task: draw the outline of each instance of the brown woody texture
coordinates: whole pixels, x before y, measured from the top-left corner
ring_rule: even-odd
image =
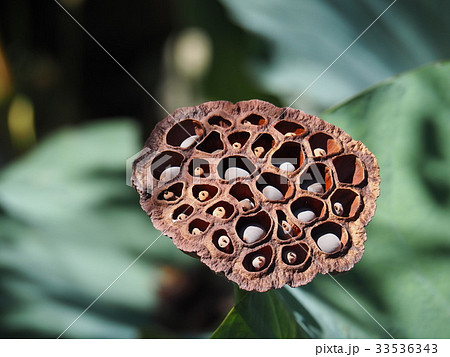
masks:
[[[140,204],[152,221],[155,227],[171,238],[177,247],[185,252],[196,255],[215,272],[222,273],[245,290],[265,291],[288,284],[293,287],[307,284],[319,273],[341,272],[350,270],[362,257],[366,238],[365,228],[374,214],[379,193],[379,170],[376,159],[361,142],[354,140],[341,129],[316,117],[291,108],[280,108],[259,99],[234,103],[224,101],[209,102],[193,107],[180,108],[157,124],[133,166],[132,184],[140,195]],[[320,243],[331,237],[336,240],[334,249]],[[311,215],[305,220],[300,213]]]

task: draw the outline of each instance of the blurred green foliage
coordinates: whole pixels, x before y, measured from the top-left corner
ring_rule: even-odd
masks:
[[[155,244],[68,330],[64,337],[205,337],[217,327],[231,305],[231,284],[211,272],[197,261],[181,253],[153,227],[139,207],[136,193],[125,184],[125,162],[136,153],[155,123],[166,115],[55,3],[26,0],[0,2],[0,166],[0,337],[56,337],[156,239]],[[346,2],[327,0],[248,0],[207,0],[154,2],[131,0],[126,4],[107,1],[60,0],[63,5],[89,30],[108,51],[154,95],[169,112],[180,106],[195,105],[202,101],[223,99],[233,101],[257,98],[288,106],[389,4],[390,0]],[[449,95],[449,64],[430,66],[391,80],[324,114],[323,118],[343,128],[356,139],[361,140],[379,157],[382,179],[382,193],[375,219],[368,227],[367,253],[350,273],[335,277],[394,337],[449,337],[449,289],[446,285],[450,250],[448,219],[450,202]],[[294,106],[315,113],[405,69],[450,56],[450,26],[446,18],[450,4],[447,0],[397,2]],[[300,289],[287,288],[263,294],[237,292],[236,305],[212,337],[387,337],[383,330],[332,280],[325,276]],[[212,55],[197,78],[186,76],[177,65],[187,60],[179,49],[185,34],[194,29],[204,37],[204,49]],[[188,42],[188,49],[199,42]]]

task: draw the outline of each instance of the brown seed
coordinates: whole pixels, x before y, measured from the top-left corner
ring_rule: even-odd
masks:
[[[289,264],[293,264],[295,263],[297,259],[297,254],[292,251],[288,251],[286,255],[286,258]]]
[[[266,150],[262,147],[256,147],[255,149],[254,147],[254,152],[256,156],[260,158],[261,157],[264,155],[265,151]]]
[[[225,236],[220,236],[218,240],[218,244],[220,248],[225,248],[230,244],[230,240],[229,237],[228,237],[224,235]]]
[[[256,256],[252,261],[252,266],[257,270],[261,270],[264,266],[266,262],[266,258],[263,256]]]
[[[241,149],[242,145],[240,144],[242,143],[236,142],[232,144],[232,147],[237,150],[240,149]]]
[[[199,167],[195,167],[194,172],[194,176],[203,176],[204,174],[204,169],[202,167],[198,166]]]
[[[179,220],[183,220],[187,218],[187,215],[183,213],[182,213],[178,215],[176,219]]]
[[[163,198],[166,200],[172,200],[176,198],[175,194],[173,192],[166,190],[163,193]]]
[[[314,156],[319,157],[327,156],[326,155],[326,151],[324,149],[320,148],[317,148],[313,150],[313,152]]]
[[[205,201],[209,196],[209,192],[205,190],[204,191],[200,191],[198,195],[198,199],[201,201]]]
[[[226,213],[226,212],[225,208],[220,206],[220,207],[215,208],[212,214],[217,217],[220,218],[224,218],[224,217]]]
[[[343,205],[339,202],[335,202],[333,205],[334,210],[336,214],[336,215],[340,216],[344,213],[344,209]]]
[[[193,228],[191,232],[192,235],[199,235],[201,234],[201,230],[198,228]]]

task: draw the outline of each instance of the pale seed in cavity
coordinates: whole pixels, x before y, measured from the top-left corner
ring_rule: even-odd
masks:
[[[307,187],[307,190],[314,193],[320,194],[324,193],[324,189],[322,184],[318,183],[313,183]]]
[[[250,225],[245,228],[243,235],[243,239],[245,242],[250,244],[260,240],[264,237],[266,233],[262,227],[258,225]]]
[[[194,235],[199,235],[201,234],[201,230],[198,228],[193,228],[191,234]]]
[[[288,251],[286,255],[286,259],[289,264],[294,264],[296,262],[297,258],[297,254],[292,251]]]
[[[253,203],[250,199],[246,198],[240,201],[239,202],[239,206],[243,211],[247,211],[252,209],[253,207],[254,209],[254,205]]]
[[[168,181],[172,179],[178,175],[180,171],[180,167],[176,166],[167,168],[161,173],[160,178],[161,181]]]
[[[291,172],[295,171],[295,167],[292,163],[288,162],[283,162],[279,167],[279,169],[284,171]]]
[[[281,225],[282,225],[283,233],[286,235],[291,235],[293,233],[293,229],[291,225],[286,221],[284,220]]]
[[[301,209],[301,210],[297,212],[297,219],[302,222],[304,223],[308,223],[315,219],[316,218],[316,214],[311,210],[307,209]]]
[[[194,135],[185,139],[180,145],[181,148],[187,148],[191,147],[194,143],[196,143],[200,136],[198,135]]]
[[[226,212],[225,208],[220,206],[220,207],[215,208],[212,214],[214,215],[212,216],[215,216],[219,218],[224,218],[226,213]]]
[[[187,218],[187,215],[184,213],[182,213],[177,216],[177,220],[183,220]]]
[[[163,198],[166,200],[171,200],[176,199],[176,195],[172,192],[168,190],[165,190],[163,193]]]
[[[251,174],[247,171],[241,168],[237,167],[230,167],[225,171],[224,176],[225,180],[232,180],[241,177],[246,177],[250,175]]]
[[[294,132],[288,132],[283,135],[286,137],[292,137],[296,136],[296,133]]]
[[[259,147],[254,148],[254,154],[259,158],[260,158],[264,155],[265,151],[265,149],[264,148],[259,146]]]
[[[199,200],[201,201],[205,201],[209,196],[209,192],[205,190],[204,191],[200,191],[198,197]]]
[[[264,266],[266,262],[266,258],[263,256],[256,256],[252,261],[252,266],[257,270],[261,270]]]
[[[203,168],[199,166],[197,167],[195,167],[194,172],[194,176],[201,177],[199,176],[204,176],[204,172],[205,173]]]
[[[284,197],[283,193],[275,187],[273,186],[267,185],[269,186],[264,187],[262,191],[263,195],[269,200],[273,200],[274,201],[278,200],[282,200]]]
[[[326,151],[322,148],[317,148],[313,150],[313,152],[314,156],[319,157],[327,156],[326,155]]]
[[[241,149],[242,145],[240,144],[242,143],[236,142],[232,144],[232,147],[237,150]]]
[[[339,202],[335,202],[333,205],[334,210],[336,215],[340,216],[344,213],[344,209],[343,205]]]
[[[322,251],[329,254],[337,252],[340,248],[341,247],[341,243],[339,237],[332,233],[326,233],[318,238],[317,243],[317,244]]]
[[[244,125],[250,125],[251,123],[247,120],[245,120],[241,123]]]
[[[220,248],[226,248],[230,243],[230,238],[224,235],[222,236],[220,236],[218,240],[218,244]]]

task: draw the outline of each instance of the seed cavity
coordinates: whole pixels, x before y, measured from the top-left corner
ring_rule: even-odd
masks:
[[[164,200],[175,200],[177,198],[175,194],[173,192],[166,190],[163,192],[163,196]]]
[[[263,147],[259,146],[255,148],[254,147],[254,151],[253,149],[255,156],[257,156],[259,158],[263,157],[265,153],[265,149]]]
[[[205,172],[203,168],[199,166],[194,168],[194,176],[199,177],[200,177],[204,176]]]

